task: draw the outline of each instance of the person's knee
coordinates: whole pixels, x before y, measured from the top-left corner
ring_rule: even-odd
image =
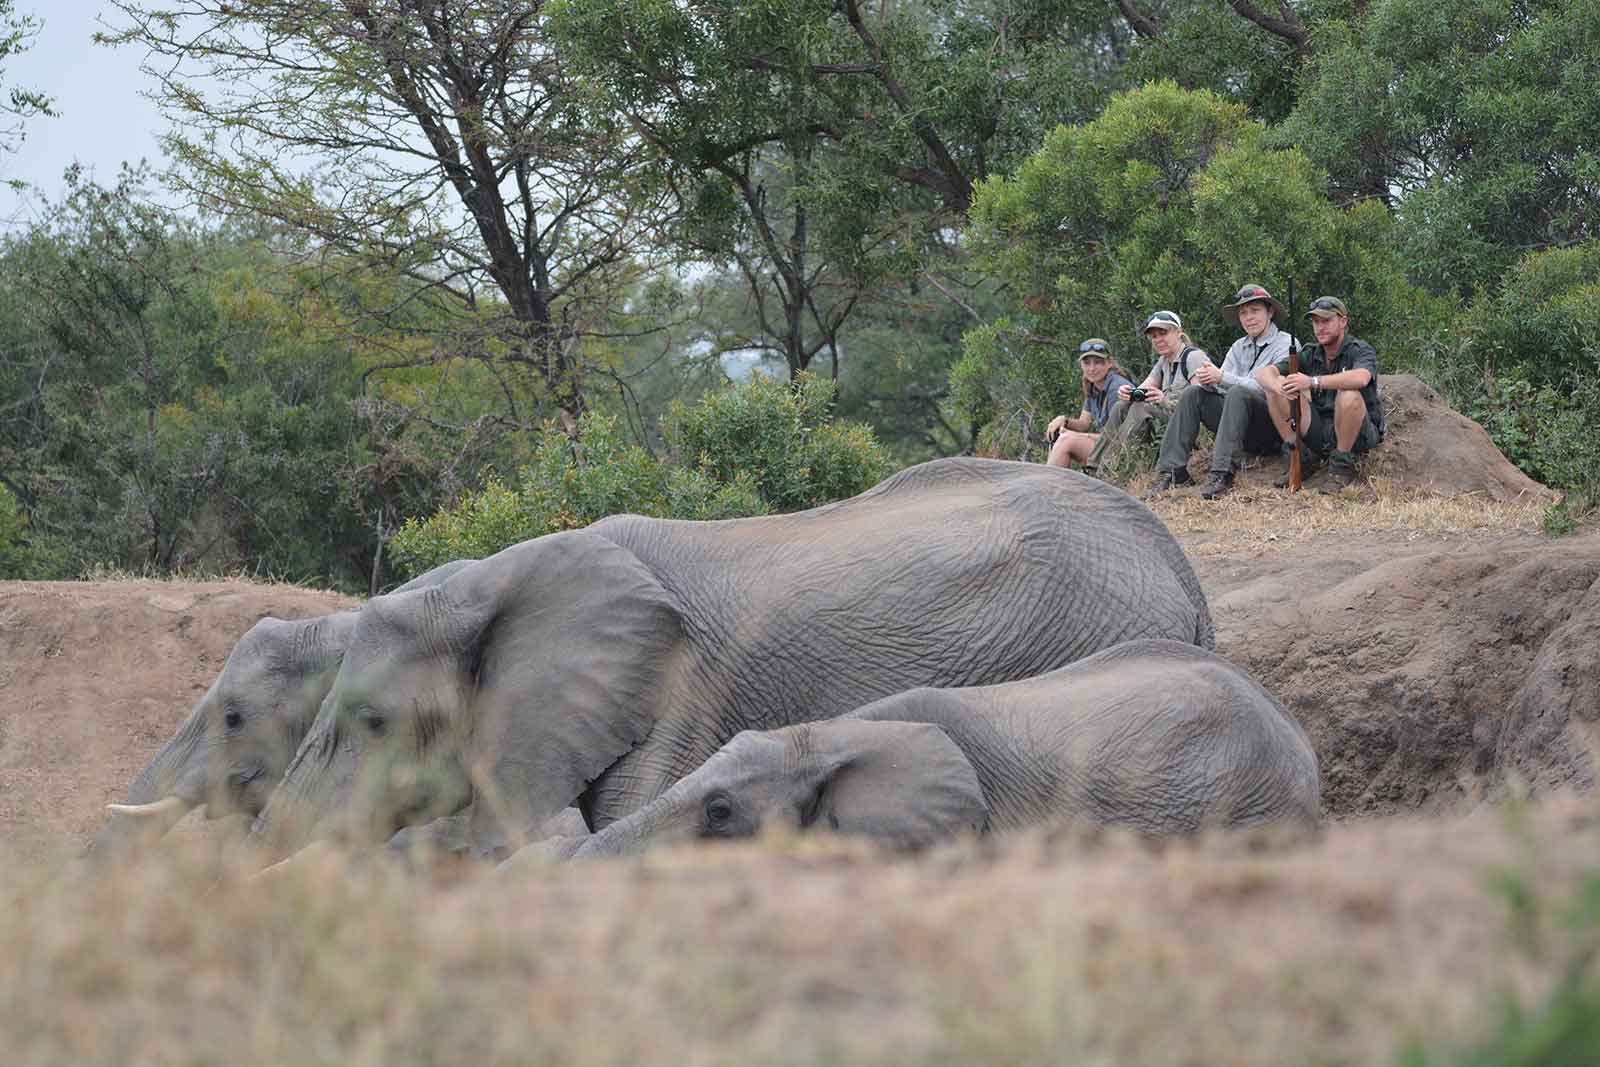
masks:
[[[1359,392],[1354,390],[1341,390],[1336,395],[1334,401],[1335,411],[1341,414],[1352,415],[1358,412],[1364,415],[1365,411],[1364,401]]]

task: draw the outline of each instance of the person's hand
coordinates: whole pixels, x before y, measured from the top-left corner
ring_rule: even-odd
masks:
[[[1193,378],[1202,385],[1211,386],[1221,381],[1222,372],[1216,365],[1208,361],[1203,363],[1195,370]]]
[[[1154,387],[1146,388],[1144,400],[1147,403],[1160,404],[1164,404],[1167,399],[1164,393],[1161,389]]]
[[[1045,436],[1047,442],[1053,442],[1065,426],[1068,418],[1066,415],[1058,415],[1048,424]]]
[[[1129,402],[1132,389],[1132,385],[1124,385],[1119,388],[1117,393],[1118,399],[1124,402]]]
[[[1303,393],[1310,393],[1311,384],[1309,376],[1302,373],[1296,373],[1283,378],[1280,385],[1280,394],[1287,399],[1292,399]]]

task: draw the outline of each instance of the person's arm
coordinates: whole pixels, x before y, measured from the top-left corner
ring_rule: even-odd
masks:
[[[1249,350],[1248,344],[1241,341],[1231,346],[1220,369],[1220,383],[1224,389],[1254,381],[1249,377],[1250,369],[1246,354]]]
[[[1365,388],[1376,377],[1376,352],[1368,345],[1363,344],[1355,348],[1353,361],[1355,365],[1348,370],[1329,375],[1324,375],[1315,383],[1316,387],[1326,390],[1359,390]]]
[[[1286,358],[1276,363],[1263,366],[1254,373],[1253,377],[1267,392],[1289,399],[1312,387],[1310,377],[1302,373],[1288,374],[1288,359]]]

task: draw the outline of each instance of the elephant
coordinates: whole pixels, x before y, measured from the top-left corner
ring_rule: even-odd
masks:
[[[138,840],[148,840],[166,832],[192,809],[203,804],[208,819],[241,813],[253,819],[264,809],[331,686],[356,625],[356,610],[299,620],[261,619],[244,634],[231,651],[221,671],[170,740],[139,773],[122,803],[107,805],[112,813],[90,846],[90,854],[104,857],[125,852]],[[438,566],[400,587],[397,591],[421,588],[441,581],[472,561],[458,560]]]
[[[667,842],[745,837],[773,825],[864,835],[894,847],[921,847],[959,833],[1005,831],[1053,820],[1077,819],[1155,834],[1180,834],[1278,819],[1314,825],[1320,817],[1320,782],[1317,757],[1303,729],[1280,703],[1236,665],[1209,651],[1170,640],[1129,641],[1035,678],[989,686],[949,689],[919,688],[885,698],[834,719],[740,734],[652,803],[585,839],[557,841],[531,857],[580,858],[636,853]],[[520,852],[502,866],[526,863]]]
[[[1162,637],[1212,649],[1215,633],[1203,591],[1179,545],[1156,516],[1119,488],[1074,472],[1017,462],[956,457],[909,467],[856,497],[792,514],[703,522],[621,515],[513,545],[429,587],[375,598],[364,606],[330,694],[254,829],[269,840],[268,855],[281,854],[332,834],[379,842],[406,825],[465,811],[476,856],[502,859],[559,809],[575,801],[593,831],[653,801],[740,731],[828,718],[915,686],[961,687],[1029,678],[1137,636]]]

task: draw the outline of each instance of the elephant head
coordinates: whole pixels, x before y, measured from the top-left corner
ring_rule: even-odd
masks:
[[[170,740],[136,777],[123,803],[107,805],[112,814],[91,845],[92,854],[113,855],[140,839],[160,836],[193,808],[203,805],[208,819],[239,813],[256,818],[284,774],[330,688],[356,626],[357,612],[349,611],[303,620],[261,619],[235,644],[217,677]],[[401,589],[421,588],[440,581],[471,561],[453,561],[423,574]]]
[[[492,854],[514,845],[582,793],[587,784],[649,733],[654,721],[652,694],[661,686],[681,637],[680,616],[660,583],[634,555],[591,531],[557,533],[519,544],[465,568],[440,585],[376,598],[361,609],[350,647],[327,698],[272,801],[255,824],[273,848],[293,849],[332,833],[376,843],[400,829],[470,807],[473,850]]]
[[[869,837],[896,847],[919,847],[964,830],[984,831],[989,813],[976,772],[962,751],[941,728],[933,724],[843,718],[764,731],[743,731],[695,771],[681,779],[657,800],[584,840],[575,857],[629,854],[668,842],[752,836],[764,827],[820,828]]]
[[[261,619],[235,644],[218,676],[171,739],[134,780],[123,803],[108,805],[112,815],[91,846],[95,853],[113,853],[141,837],[162,834],[192,809],[203,804],[208,818],[237,813],[257,816],[285,771],[332,682],[357,617],[353,611],[304,620]]]

